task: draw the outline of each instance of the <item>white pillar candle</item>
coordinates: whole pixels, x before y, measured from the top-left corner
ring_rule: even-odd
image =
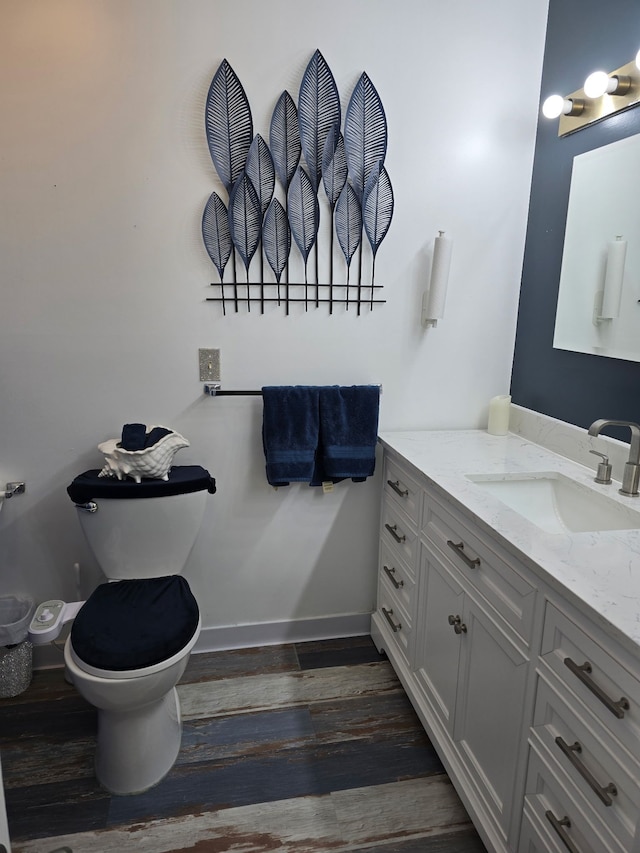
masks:
[[[489,413],[487,430],[490,434],[497,435],[504,435],[508,434],[511,397],[508,395],[499,395],[492,398],[489,403]]]

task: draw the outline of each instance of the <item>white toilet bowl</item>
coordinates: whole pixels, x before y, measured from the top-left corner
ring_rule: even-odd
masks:
[[[110,583],[101,584],[78,611],[63,653],[68,676],[79,693],[99,711],[95,771],[99,782],[113,794],[137,794],[157,784],[171,770],[180,749],[182,726],[176,687],[200,633],[201,621],[199,609],[186,581],[180,575],[201,524],[207,492],[215,492],[215,483],[205,470],[197,466],[171,469],[168,481],[119,482],[98,480],[97,471],[88,472],[75,479],[67,491],[78,508],[81,525],[91,549]]]
[[[118,672],[86,666],[75,654],[70,636],[65,644],[64,657],[67,673],[78,692],[98,710],[98,727],[95,760],[96,777],[107,790],[115,794],[130,794],[143,792],[156,784],[170,771],[180,750],[182,727],[179,703],[175,686],[185,670],[191,651],[199,636],[201,622],[199,618],[197,629],[189,643],[172,657],[160,663],[142,669]]]

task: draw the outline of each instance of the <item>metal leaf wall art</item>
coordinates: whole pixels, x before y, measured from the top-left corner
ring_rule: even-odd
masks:
[[[316,192],[309,177],[300,165],[296,171],[290,185],[288,193],[288,216],[291,228],[291,232],[304,261],[305,281],[305,310],[308,306],[307,299],[307,286],[308,282],[307,265],[309,254],[316,241],[319,223],[319,206]],[[316,305],[318,298],[318,294],[316,290]]]
[[[279,286],[282,274],[286,266],[291,247],[291,233],[287,213],[278,199],[274,198],[267,209],[264,219],[263,228],[263,245],[266,256]],[[281,293],[278,288],[278,295]]]
[[[252,114],[245,90],[226,58],[221,62],[212,79],[205,105],[205,133],[214,169],[228,195],[228,207],[216,191],[209,195],[201,220],[204,245],[218,273],[220,296],[208,298],[221,303],[224,313],[232,298],[236,313],[241,304],[259,303],[262,313],[267,303],[285,303],[287,315],[291,303],[328,304],[331,315],[336,304],[357,304],[357,312],[385,301],[378,296],[382,286],[375,283],[375,262],[380,245],[389,231],[394,207],[393,189],[385,163],[388,139],[386,116],[379,94],[366,72],[360,75],[349,98],[342,127],[341,99],[332,70],[319,50],[315,50],[301,78],[297,103],[286,89],[278,96],[271,114],[268,144],[260,133],[254,135]],[[235,253],[241,258],[246,270],[246,296],[239,296]],[[345,263],[334,275],[334,235],[338,241]],[[358,254],[358,285],[351,283],[351,264]],[[290,272],[302,264],[304,282],[291,280]],[[291,255],[292,241],[297,245],[299,259]],[[370,279],[365,280],[364,266],[370,270]],[[309,264],[312,253],[316,264]]]
[[[363,226],[372,250],[372,284],[375,279],[375,261],[378,248],[388,232],[392,219],[394,207],[394,199],[392,186],[387,173],[380,160],[371,171],[364,188],[362,209],[363,217]]]
[[[224,270],[231,254],[233,246],[230,234],[227,208],[218,194],[214,191],[209,198],[205,206],[202,219],[202,230],[203,240],[207,251],[219,274],[221,281],[224,275]],[[224,299],[222,305],[225,314]]]

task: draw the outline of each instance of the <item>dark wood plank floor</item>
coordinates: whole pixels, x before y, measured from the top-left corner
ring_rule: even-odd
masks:
[[[28,690],[14,699],[0,700],[0,746],[13,853],[44,853],[66,845],[76,853],[223,853],[230,850],[245,853],[343,853],[484,853],[484,849],[387,659],[379,655],[369,637],[193,655],[179,687],[184,725],[182,748],[175,766],[162,782],[146,793],[128,797],[111,796],[98,785],[92,771],[97,714],[64,680],[62,670],[37,671]]]

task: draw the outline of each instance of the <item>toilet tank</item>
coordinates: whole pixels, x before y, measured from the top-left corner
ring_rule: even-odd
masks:
[[[87,472],[74,480],[67,491],[76,505],[80,524],[89,546],[105,576],[111,580],[157,577],[168,575],[181,574],[201,526],[208,494],[215,490],[215,484],[206,471],[198,466],[183,466],[171,470],[168,481],[143,481],[140,485],[130,481],[97,482],[97,472]]]

